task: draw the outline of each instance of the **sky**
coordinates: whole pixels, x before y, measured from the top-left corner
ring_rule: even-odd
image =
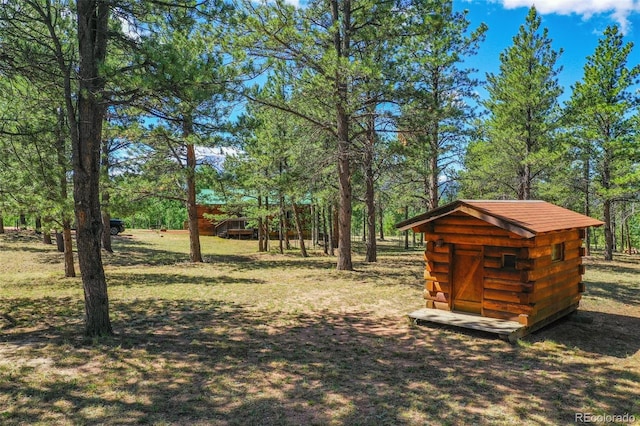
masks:
[[[592,55],[598,42],[607,26],[617,24],[624,34],[624,42],[634,42],[634,48],[629,58],[627,66],[631,67],[640,63],[640,0],[538,0],[534,2],[530,0],[453,0],[454,10],[469,10],[468,19],[474,29],[483,22],[489,26],[485,41],[481,45],[477,56],[469,60],[469,65],[480,70],[478,78],[484,80],[487,72],[499,73],[499,54],[512,45],[512,40],[525,20],[529,9],[533,3],[542,19],[542,27],[547,27],[554,50],[564,50],[557,63],[563,68],[558,78],[565,91],[561,99],[567,101],[571,92],[570,86],[582,79],[587,56]]]

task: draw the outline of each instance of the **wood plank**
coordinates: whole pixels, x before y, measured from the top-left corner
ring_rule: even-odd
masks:
[[[560,243],[569,241],[580,240],[579,235],[579,230],[577,229],[565,231],[552,232],[536,236],[534,239],[535,241],[535,245],[539,247],[543,246],[547,246]]]
[[[439,273],[427,271],[425,269],[424,275],[424,279],[427,281],[433,281],[448,282],[448,278],[449,276],[448,272],[445,272]]]
[[[484,252],[486,257],[492,257],[501,258],[503,254],[510,254],[515,255],[517,259],[528,259],[526,251],[527,250],[516,247],[511,247],[495,246],[489,245],[484,247]]]
[[[453,311],[458,312],[474,313],[477,314],[481,312],[482,306],[482,301],[475,302],[477,301],[471,301],[465,300],[455,299],[452,301],[453,305]]]
[[[425,290],[423,295],[424,299],[429,300],[431,300],[439,302],[448,303],[448,294],[446,294],[442,292],[432,292]]]
[[[475,249],[460,249],[457,245],[454,254],[454,256],[468,256],[473,257],[478,256],[482,256],[482,254],[481,250],[477,248]]]
[[[531,259],[535,259],[542,256],[550,256],[552,249],[550,245],[547,246],[529,247],[524,248],[525,252],[523,255],[523,258]]]
[[[526,293],[529,293],[533,291],[534,287],[533,288],[534,283],[526,283],[519,281],[504,280],[500,279],[489,278],[485,278],[484,282],[484,286],[485,290],[488,289],[511,291]]]
[[[533,285],[534,291],[544,289],[556,283],[572,277],[580,276],[577,269],[564,270],[552,275],[547,276],[539,280],[528,282]]]
[[[424,256],[424,260],[427,261],[437,262],[442,263],[448,263],[449,261],[449,253],[447,252],[425,252]]]
[[[500,335],[508,338],[513,334],[521,331],[523,325],[517,322],[483,316],[453,312],[449,312],[435,309],[423,309],[412,312],[408,316],[417,323],[421,321],[426,322],[482,331]]]
[[[524,248],[525,252],[522,257],[525,258],[535,259],[541,257],[550,256],[552,251],[552,245],[551,243],[547,245],[540,245],[536,247],[529,247],[525,249]],[[569,250],[581,247],[583,243],[582,240],[569,239],[565,241],[565,250]]]
[[[464,214],[458,215],[451,214],[447,216],[442,217],[434,221],[436,223],[440,225],[453,226],[487,226],[487,223],[481,220]]]
[[[526,304],[530,303],[531,294],[513,291],[509,291],[490,289],[485,288],[483,298],[484,296],[484,300],[492,300],[506,302],[511,302],[521,304]]]
[[[439,263],[428,261],[430,262],[425,262],[425,270],[432,273],[432,275],[435,273],[447,273],[449,269],[449,264],[447,263]]]
[[[487,309],[483,309],[483,316],[491,318],[501,319],[511,321],[518,322],[519,324],[518,318],[519,320],[519,316],[520,315],[507,312],[491,310]]]
[[[543,311],[547,308],[551,306],[564,306],[564,304],[568,304],[568,300],[576,301],[580,301],[581,295],[578,291],[577,283],[575,286],[567,287],[562,288],[545,299],[539,300],[535,302],[535,307],[534,314],[538,312]]]
[[[533,332],[565,316],[570,314],[578,309],[579,301],[563,308],[561,308],[544,317],[534,318],[529,321],[529,324],[526,329],[527,333]]]
[[[574,307],[578,308],[581,297],[580,293],[574,296],[574,297],[561,300],[554,304],[549,305],[542,309],[536,311],[533,317],[532,323],[538,323],[551,316],[556,316],[561,313],[565,311]]]
[[[523,271],[519,271],[514,269],[509,269],[485,268],[484,273],[484,277],[487,279],[496,279],[512,281],[517,282],[525,282],[527,281],[522,279]]]
[[[565,249],[571,249],[583,247],[583,240],[579,239],[575,239],[577,240],[567,240],[565,243]]]
[[[484,262],[484,267],[487,268],[492,268],[497,269],[502,268],[502,258],[490,257],[486,257],[485,255]]]
[[[555,262],[548,266],[528,271],[522,271],[522,281],[536,281],[547,276],[553,275],[562,272],[562,271],[573,270],[579,267],[582,262],[582,258],[577,258],[573,259],[564,261]]]
[[[425,289],[429,291],[439,291],[447,293],[449,293],[449,287],[450,287],[448,283],[440,281],[426,281],[425,284]]]
[[[538,303],[556,294],[562,294],[566,289],[571,289],[573,293],[579,292],[579,284],[581,280],[581,276],[578,275],[574,276],[569,276],[543,288],[534,287],[531,301],[537,303]]]
[[[504,237],[479,237],[475,235],[459,234],[437,234],[425,234],[425,239],[434,240],[443,239],[446,243],[461,244],[467,244],[476,245],[480,243],[492,246],[498,246],[518,248],[523,246],[534,247],[535,243],[532,239],[516,239]]]
[[[436,310],[450,311],[450,305],[447,303],[433,301],[433,304]]]
[[[483,308],[487,309],[513,313],[516,314],[531,314],[533,311],[533,307],[529,305],[525,304],[520,304],[507,302],[503,302],[488,300],[483,300]]]
[[[473,234],[479,236],[497,236],[502,237],[523,238],[506,230],[492,226],[462,225],[448,225],[436,223],[433,230],[433,233],[438,234]]]

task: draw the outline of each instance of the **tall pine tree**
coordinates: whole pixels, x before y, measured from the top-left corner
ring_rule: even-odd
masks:
[[[637,165],[640,158],[640,147],[638,123],[638,107],[640,99],[633,89],[640,75],[640,65],[629,68],[627,64],[628,57],[632,50],[633,42],[624,43],[623,36],[615,25],[607,28],[593,55],[587,57],[583,79],[575,85],[568,107],[576,132],[581,138],[576,147],[580,152],[587,174],[595,173],[595,195],[602,201],[605,238],[605,259],[612,260],[614,247],[612,206],[614,202],[637,192],[640,179],[637,169]],[[589,170],[592,165],[595,170]]]
[[[541,20],[533,6],[513,40],[513,44],[500,55],[500,73],[487,75],[487,90],[490,96],[483,104],[490,116],[482,123],[481,138],[473,143],[467,155],[464,191],[473,196],[488,196],[504,198],[530,199],[535,192],[537,181],[544,177],[546,171],[553,163],[560,150],[555,138],[559,125],[559,114],[558,97],[563,92],[556,78],[562,68],[555,66],[561,51],[554,50],[546,28],[541,30]]]

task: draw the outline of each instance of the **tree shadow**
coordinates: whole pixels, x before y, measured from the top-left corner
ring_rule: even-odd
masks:
[[[402,318],[380,317],[370,312],[323,311],[302,313],[266,312],[244,305],[211,301],[146,299],[113,303],[115,336],[91,342],[78,337],[77,323],[66,322],[37,331],[17,331],[0,338],[6,344],[19,347],[19,357],[32,360],[47,359],[49,374],[44,379],[36,364],[21,363],[21,373],[0,371],[0,394],[9,396],[12,405],[3,414],[6,424],[35,423],[56,412],[68,423],[261,424],[489,424],[494,423],[549,424],[570,423],[577,412],[633,413],[640,409],[638,389],[628,384],[640,382],[639,371],[617,367],[616,360],[577,353],[566,345],[549,343],[542,334],[554,333],[547,329],[526,345],[512,346],[502,341],[441,329],[408,328]],[[33,300],[35,315],[42,302]],[[78,380],[68,380],[72,370]],[[56,314],[53,306],[44,315]]]
[[[184,284],[206,286],[210,286],[230,284],[263,284],[267,281],[256,278],[241,278],[224,275],[212,277],[194,276],[180,274],[158,273],[116,273],[112,272],[108,274],[108,284],[110,288],[115,287],[136,287],[145,286],[160,287],[170,285],[179,285]]]
[[[609,356],[624,359],[632,356],[640,351],[640,317],[626,316],[600,312],[579,310],[575,313],[566,317],[562,318],[534,333],[526,339],[532,342],[554,341],[566,348],[583,351],[596,356]]]

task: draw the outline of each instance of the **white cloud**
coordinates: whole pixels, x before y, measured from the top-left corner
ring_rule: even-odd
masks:
[[[592,16],[604,14],[609,15],[612,19],[618,23],[622,32],[627,33],[631,27],[631,18],[633,15],[640,16],[640,0],[531,0],[499,0],[505,8],[510,9],[521,7],[529,7],[534,5],[540,14],[553,14],[568,15],[575,14],[583,17],[583,19],[590,19]]]

